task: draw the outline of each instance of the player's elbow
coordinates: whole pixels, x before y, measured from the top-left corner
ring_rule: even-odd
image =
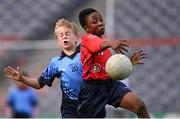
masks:
[[[33,87],[36,89],[41,89],[41,87]]]
[[[36,85],[32,87],[36,89],[40,89],[43,88],[39,85]]]

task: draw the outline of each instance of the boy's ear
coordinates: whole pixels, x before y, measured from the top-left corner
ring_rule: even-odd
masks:
[[[84,28],[87,33],[89,30],[87,26],[82,27]]]
[[[83,27],[86,31],[87,27],[87,26],[83,26]]]

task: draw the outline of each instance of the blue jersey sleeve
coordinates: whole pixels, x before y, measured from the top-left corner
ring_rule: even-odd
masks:
[[[58,60],[57,57],[53,57],[55,58],[52,58],[48,65],[41,75],[38,80],[41,87],[45,86],[43,85],[48,85],[50,88],[52,85],[53,80],[54,82],[55,77],[58,77],[58,74],[57,61]]]

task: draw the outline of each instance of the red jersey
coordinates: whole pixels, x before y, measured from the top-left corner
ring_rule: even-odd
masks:
[[[105,80],[109,78],[105,70],[105,66],[108,59],[111,55],[111,53],[109,49],[107,49],[102,52],[99,51],[101,51],[100,47],[101,43],[106,42],[108,41],[104,40],[99,37],[88,33],[82,37],[81,48],[80,57],[83,67],[83,71],[82,75],[84,80]]]

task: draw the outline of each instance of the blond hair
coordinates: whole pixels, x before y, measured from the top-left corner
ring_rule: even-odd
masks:
[[[72,30],[76,36],[77,34],[78,36],[78,32],[77,25],[75,23],[68,20],[64,18],[60,18],[62,19],[59,19],[56,23],[54,31],[56,35],[56,29],[58,29],[60,27],[64,26],[68,28],[72,29]]]

